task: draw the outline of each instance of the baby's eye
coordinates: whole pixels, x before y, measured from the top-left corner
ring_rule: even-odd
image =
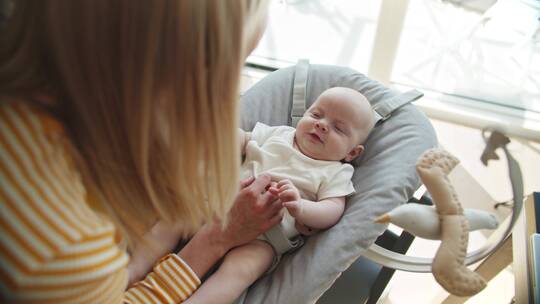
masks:
[[[320,114],[315,112],[311,112],[311,116],[315,118],[320,118]]]
[[[335,128],[338,132],[343,133],[344,133],[344,132],[343,128],[339,127],[340,126],[335,126]]]

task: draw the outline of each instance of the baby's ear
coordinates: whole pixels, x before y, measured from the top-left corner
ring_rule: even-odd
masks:
[[[362,154],[364,150],[364,146],[362,145],[358,145],[352,149],[346,156],[344,159],[347,162],[349,162],[353,160],[357,157]]]

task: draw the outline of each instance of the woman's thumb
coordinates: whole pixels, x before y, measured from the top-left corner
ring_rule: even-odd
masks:
[[[246,188],[248,186],[255,180],[254,176],[253,176],[246,178],[240,181],[240,189]]]

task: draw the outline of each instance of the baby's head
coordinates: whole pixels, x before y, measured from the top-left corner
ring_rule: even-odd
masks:
[[[306,112],[297,125],[295,137],[296,144],[301,152],[311,158],[321,160],[345,161],[350,162],[364,151],[363,144],[374,125],[374,117],[370,104],[362,94],[352,89],[341,87],[334,87],[323,92]]]

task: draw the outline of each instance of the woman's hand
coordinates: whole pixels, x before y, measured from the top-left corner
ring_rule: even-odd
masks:
[[[233,206],[229,212],[229,220],[224,229],[221,225],[221,223],[217,222],[203,226],[181,250],[178,254],[191,268],[199,277],[203,277],[211,267],[228,251],[232,248],[246,243],[254,239],[281,221],[282,217],[280,210],[283,208],[276,196],[267,190],[272,184],[270,176],[263,174],[256,178],[251,177],[245,180],[241,181],[239,193],[236,198]]]
[[[268,190],[268,189],[276,184],[272,183],[269,175],[263,174],[256,178],[252,177],[241,181],[240,191],[229,213],[229,220],[223,232],[223,236],[232,248],[246,243],[254,239],[259,235],[265,232],[273,226],[281,221],[282,217],[281,209],[282,205],[277,196]]]

